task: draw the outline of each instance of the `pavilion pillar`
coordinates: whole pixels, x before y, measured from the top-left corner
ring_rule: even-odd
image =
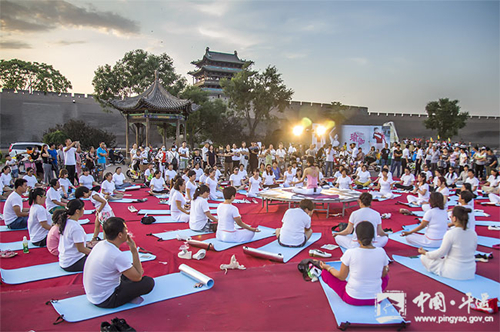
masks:
[[[150,128],[150,120],[148,115],[146,118],[146,147],[150,146],[149,145],[149,141],[150,142],[149,140]]]
[[[183,140],[187,142],[187,131],[186,124],[186,120],[184,120],[183,127]]]
[[[141,146],[139,144],[139,123],[134,123],[135,127],[135,139],[137,147]]]
[[[180,133],[180,120],[178,117],[176,127],[176,142],[177,148],[180,144],[180,141],[179,143],[180,137],[179,139]]]
[[[166,146],[166,138],[167,132],[166,134],[167,128],[167,123],[163,122],[162,126],[163,130],[162,141],[163,146],[167,147]]]
[[[129,118],[128,113],[125,117],[126,130],[125,135],[126,147],[126,151],[125,156],[127,156],[130,150],[129,141]]]

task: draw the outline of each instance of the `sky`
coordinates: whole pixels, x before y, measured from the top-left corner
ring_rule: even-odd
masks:
[[[294,91],[293,100],[326,103],[336,101],[346,105],[365,106],[371,112],[424,113],[427,102],[442,98],[459,99],[462,110],[474,115],[500,115],[500,74],[499,1],[217,1],[106,1],[0,0],[0,58],[42,62],[52,65],[71,81],[74,93],[93,93],[92,79],[98,66],[108,64],[113,65],[129,51],[140,49],[156,54],[167,53],[174,61],[175,71],[193,82],[187,73],[195,68],[190,62],[202,58],[206,47],[216,51],[232,53],[236,50],[240,58],[255,61],[254,69],[261,70],[274,65],[282,75],[285,84]]]

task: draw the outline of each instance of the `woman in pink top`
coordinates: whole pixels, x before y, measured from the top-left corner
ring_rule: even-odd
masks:
[[[59,213],[55,213],[52,217],[52,226],[47,236],[47,243],[46,243],[48,251],[52,254],[56,256],[60,255],[59,254],[58,247],[59,245],[60,235],[58,222],[59,218],[57,217]],[[55,218],[53,217],[56,216]]]
[[[307,160],[308,167],[304,171],[303,177],[299,180],[302,182],[307,178],[307,184],[306,188],[294,188],[294,192],[301,194],[312,195],[317,195],[321,193],[321,189],[318,185],[319,179],[319,169],[314,164],[314,157],[308,155]]]

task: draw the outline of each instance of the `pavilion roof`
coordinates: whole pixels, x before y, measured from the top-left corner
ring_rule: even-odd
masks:
[[[149,110],[147,112],[164,111],[187,114],[198,108],[189,100],[181,99],[172,95],[160,84],[158,76],[156,75],[154,83],[142,93],[136,96],[122,99],[115,99],[108,102],[113,107],[125,113]]]
[[[206,52],[203,57],[203,58],[199,60],[194,61],[190,62],[195,65],[201,65],[204,61],[205,60],[221,62],[242,64],[240,65],[244,65],[247,61],[239,59],[239,58],[236,51],[233,53],[226,53],[211,51],[207,46],[206,51]]]

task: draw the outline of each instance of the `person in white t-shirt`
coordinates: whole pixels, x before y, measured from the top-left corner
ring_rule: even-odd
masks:
[[[372,193],[373,196],[379,198],[386,198],[390,199],[394,197],[394,195],[392,192],[392,186],[394,182],[388,175],[388,171],[389,172],[387,168],[383,168],[382,170],[382,174],[381,178],[379,178],[377,185],[375,189],[380,191],[377,193]]]
[[[411,172],[409,168],[404,168],[404,173],[401,177],[399,182],[395,183],[395,187],[403,190],[408,191],[413,190],[413,184],[415,181],[415,177]]]
[[[169,191],[164,179],[163,179],[161,175],[161,170],[160,172],[159,170],[154,173],[154,177],[150,180],[150,189],[151,187],[150,194],[152,195],[168,193]]]
[[[218,183],[215,177],[216,170],[215,169],[211,169],[209,173],[209,177],[206,179],[205,183],[210,189],[210,196],[209,196],[211,200],[215,200],[219,199],[223,197],[223,193],[222,192],[217,190],[218,186]]]
[[[187,201],[192,201],[193,197],[194,194],[198,186],[197,187],[196,180],[197,173],[193,170],[191,170],[187,173],[188,181],[186,181],[186,197]]]
[[[60,237],[58,249],[59,253],[59,264],[61,268],[68,272],[79,272],[83,270],[86,259],[91,250],[86,247],[86,234],[83,228],[77,221],[84,215],[84,204],[79,198],[69,201],[67,209],[56,211],[53,217],[59,226]]]
[[[474,211],[474,201],[475,195],[471,192],[467,190],[462,190],[459,194],[458,202],[457,206],[461,206],[471,211],[468,215],[468,219],[466,227],[475,231],[475,227],[476,223]],[[452,212],[451,210],[448,214],[450,221],[452,216]],[[448,227],[453,227],[453,223],[452,221],[448,223]]]
[[[468,176],[466,180],[465,179],[465,183],[470,183],[471,185],[471,189],[472,193],[476,194],[477,196],[478,192],[477,191],[479,187],[479,182],[478,178],[475,177],[475,173],[474,170],[470,169],[468,171]]]
[[[238,167],[234,167],[233,174],[232,173],[229,179],[230,185],[236,188],[237,192],[239,190],[243,190],[245,187],[243,180],[239,173],[239,169]]]
[[[60,192],[60,185],[57,179],[51,179],[49,185],[49,189],[47,190],[46,197],[45,205],[48,212],[52,214],[58,209],[65,209],[67,205],[67,200],[62,198]]]
[[[363,165],[360,172],[358,172],[355,182],[356,185],[364,187],[368,187],[369,186],[371,182],[370,173],[367,169],[366,165]]]
[[[218,223],[216,237],[221,242],[240,243],[250,241],[254,236],[255,232],[261,232],[258,228],[251,227],[243,222],[241,216],[237,207],[231,204],[235,200],[236,190],[234,187],[229,186],[223,189],[223,193],[225,201],[219,205],[217,209]]]
[[[107,220],[103,227],[104,232],[106,235],[106,240],[97,243],[88,257],[83,270],[83,283],[87,299],[93,304],[102,308],[114,308],[125,304],[145,294],[149,293],[153,290],[155,283],[154,279],[144,275],[144,271],[139,256],[137,247],[129,233],[125,222],[122,218],[112,217]],[[128,253],[120,250],[119,247],[125,242],[130,250],[132,258],[132,263]]]
[[[94,231],[92,241],[100,241],[99,234],[101,225],[109,218],[115,216],[113,211],[108,202],[103,194],[95,191],[91,191],[85,187],[79,187],[75,192],[75,196],[77,199],[82,198],[90,198],[91,203],[95,206],[95,215],[96,215]]]
[[[455,183],[458,177],[453,167],[449,167],[449,172],[444,175],[446,176],[444,176],[446,180],[447,186],[453,188],[455,187]]]
[[[186,200],[183,194],[185,192],[186,186],[185,182],[181,177],[175,181],[174,187],[170,194],[169,201],[171,214],[172,218],[178,221],[183,222],[189,222],[189,212],[186,205]]]
[[[4,205],[3,210],[3,217],[6,226],[10,229],[23,229],[27,227],[27,223],[29,214],[29,209],[23,208],[23,200],[22,196],[27,190],[27,181],[23,179],[17,179],[14,183],[14,190],[8,197]]]
[[[325,173],[326,176],[333,176],[333,169],[335,152],[334,147],[333,149],[332,144],[329,144],[325,151],[326,156]]]
[[[353,181],[352,180],[347,174],[347,169],[343,168],[341,172],[341,177],[337,178],[336,184],[335,185],[337,188],[346,190],[348,189],[352,189],[352,185]]]
[[[202,168],[201,168],[199,163],[197,163],[192,170],[193,171],[194,171],[196,176],[195,181],[199,181],[204,172]]]
[[[106,179],[102,182],[101,187],[101,193],[105,195],[107,198],[112,200],[115,199],[122,199],[123,197],[123,193],[116,190],[115,183],[114,185],[113,178],[113,173],[109,172],[105,174],[104,179]]]
[[[438,192],[442,194],[445,207],[446,210],[448,206],[448,197],[450,194],[449,190],[447,187],[445,178],[443,176],[437,177],[437,176],[434,178],[438,180],[434,183],[436,183],[435,192]],[[426,211],[430,210],[430,206],[427,201],[422,204],[422,211]]]
[[[216,231],[218,221],[210,212],[208,201],[210,190],[207,186],[203,184],[195,190],[193,194],[193,198],[191,202],[191,208],[189,216],[189,228],[192,230],[202,232],[212,232]]]
[[[115,172],[113,175],[112,180],[114,183],[116,188],[119,189],[123,189],[129,187],[134,185],[128,181],[126,181],[126,178],[123,172],[122,171],[121,167],[117,167],[115,170]]]
[[[415,186],[415,188],[412,192],[413,194],[417,194],[418,196],[414,196],[408,195],[407,198],[408,203],[412,203],[417,205],[421,205],[426,202],[427,202],[430,196],[429,186],[426,182],[426,177],[425,173],[420,173],[417,178],[418,182]]]
[[[247,182],[248,178],[248,172],[246,170],[245,166],[242,164],[240,164],[239,167],[238,175],[240,176],[244,183]]]
[[[249,180],[249,187],[247,197],[252,198],[253,198],[257,197],[257,193],[260,191],[261,187],[262,180],[260,176],[259,177],[259,173],[258,169],[254,169],[253,171],[253,175]]]
[[[66,146],[63,151],[64,157],[64,161],[65,167],[68,172],[69,180],[72,186],[75,185],[76,167],[77,162],[76,157],[76,153],[81,153],[81,149],[80,142],[72,142],[70,138],[66,139]]]
[[[333,236],[338,245],[347,249],[359,246],[358,238],[357,238],[355,230],[360,222],[367,221],[371,223],[376,231],[376,236],[373,238],[372,245],[376,247],[384,247],[388,241],[388,235],[383,231],[382,224],[382,220],[379,212],[376,211],[371,208],[372,196],[369,192],[364,192],[359,196],[358,203],[361,208],[352,213],[349,218],[349,222],[346,228],[342,231],[337,233],[333,233]]]
[[[29,200],[30,210],[27,224],[28,224],[29,237],[32,244],[36,246],[42,247],[46,246],[47,236],[51,228],[52,223],[51,220],[51,215],[47,211],[43,205],[45,200],[45,191],[41,188],[36,188],[30,191]]]
[[[216,165],[214,165],[213,168],[215,171],[215,176],[214,176],[217,182],[219,182],[219,180],[222,175],[222,174],[218,168],[218,166]]]
[[[448,228],[448,217],[447,212],[444,208],[443,194],[434,191],[430,196],[429,202],[431,209],[425,212],[422,222],[417,227],[410,231],[404,231],[400,234],[406,237],[406,241],[410,244],[426,247],[430,247],[435,248],[440,247],[444,236]],[[425,234],[418,234],[417,232],[425,228],[426,228]]]
[[[179,155],[180,159],[179,168],[181,170],[183,170],[188,167],[189,155],[189,149],[187,146],[187,145],[186,141],[183,141],[181,146],[178,151],[179,151]]]
[[[490,174],[482,188],[482,189],[486,194],[493,193],[499,193],[500,184],[500,180],[499,171],[495,169],[491,169]]]
[[[88,188],[88,189],[92,189],[94,186],[98,186],[98,183],[97,183],[92,175],[90,175],[90,170],[87,168],[83,168],[82,173],[82,174],[79,178],[79,182],[80,186],[84,186]]]
[[[173,186],[172,181],[175,177],[177,174],[177,170],[176,172],[173,168],[173,164],[169,164],[168,168],[165,172],[165,182],[166,182],[168,186],[172,187]]]
[[[283,186],[284,188],[290,187],[292,182],[293,182],[294,175],[292,171],[292,167],[293,166],[289,165],[287,171],[286,170],[283,174],[283,181],[284,179]]]
[[[3,189],[4,192],[10,192],[13,190],[14,184],[13,179],[11,173],[11,167],[9,166],[5,166],[2,168],[2,172],[0,176],[0,185]]]
[[[63,198],[68,199],[71,193],[75,188],[69,178],[69,174],[67,169],[61,169],[59,173],[59,177],[58,181],[60,185],[59,190],[60,193]]]
[[[276,229],[276,235],[278,239],[278,243],[282,246],[287,247],[303,247],[309,239],[313,232],[311,226],[311,219],[314,209],[314,205],[312,201],[308,199],[302,199],[298,208],[287,209],[282,219],[282,227]]]
[[[375,230],[371,222],[365,221],[361,221],[357,226],[355,231],[359,247],[348,249],[341,258],[341,264],[340,271],[321,261],[319,263],[322,270],[321,276],[323,281],[334,290],[345,303],[358,306],[373,306],[378,294],[383,292],[386,288],[388,284],[389,260],[384,249],[373,245],[372,241],[375,235]],[[350,279],[346,282],[348,275]]]
[[[453,210],[451,219],[454,227],[445,233],[443,239],[441,246],[436,250],[428,252],[421,247],[418,250],[422,264],[428,271],[443,277],[458,280],[469,280],[475,278],[476,267],[475,254],[477,246],[477,235],[474,230],[467,227],[468,216],[473,211],[463,206],[456,206]]]
[[[36,177],[34,176],[34,172],[33,168],[29,167],[27,170],[27,174],[23,176],[23,179],[27,180],[28,189],[32,189],[38,187],[42,187],[42,185],[38,183],[38,181]]]

